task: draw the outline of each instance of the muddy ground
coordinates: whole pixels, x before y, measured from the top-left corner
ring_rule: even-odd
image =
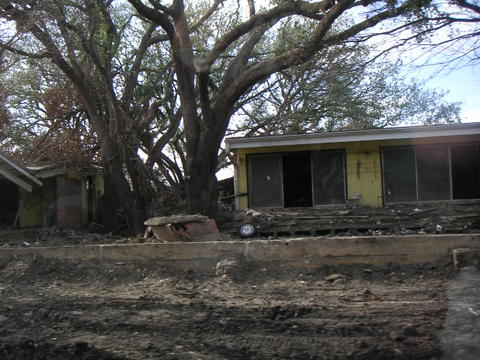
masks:
[[[469,269],[454,273],[448,259],[434,264],[413,266],[373,266],[335,267],[303,271],[283,269],[280,265],[274,269],[254,268],[242,263],[221,276],[189,271],[180,272],[147,264],[140,265],[112,262],[55,261],[32,257],[19,259],[0,258],[0,359],[14,360],[23,359],[261,359],[267,360],[294,359],[478,359],[480,338],[480,276],[477,270]]]

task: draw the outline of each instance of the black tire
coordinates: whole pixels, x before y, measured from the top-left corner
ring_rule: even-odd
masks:
[[[242,238],[249,238],[254,236],[256,232],[256,229],[254,225],[250,223],[245,223],[241,225],[239,229],[239,236]]]

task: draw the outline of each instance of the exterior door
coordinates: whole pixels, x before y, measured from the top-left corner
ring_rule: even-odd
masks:
[[[416,182],[416,168],[415,151],[413,147],[402,147],[398,148],[386,148],[382,150],[384,197],[385,203],[408,201],[415,201],[417,197]]]
[[[282,161],[282,156],[279,154],[270,154],[268,155],[253,155],[249,157],[249,185],[249,197],[250,207],[254,208],[283,207]]]

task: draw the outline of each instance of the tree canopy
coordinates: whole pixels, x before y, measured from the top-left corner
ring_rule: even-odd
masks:
[[[409,108],[413,97],[428,103],[435,94],[423,91],[418,84],[406,84],[387,75],[395,68],[376,64],[377,71],[348,58],[349,51],[369,52],[362,44],[376,38],[397,36],[399,45],[455,22],[473,23],[455,16],[453,9],[479,15],[476,4],[457,0],[442,6],[429,0],[382,1],[378,0],[324,0],[320,1],[276,0],[269,2],[216,0],[188,2],[181,0],[164,1],[58,0],[0,0],[2,30],[2,67],[16,66],[23,75],[32,77],[32,82],[11,84],[14,79],[4,72],[10,88],[1,87],[0,94],[21,105],[14,110],[1,108],[1,124],[10,123],[11,132],[43,131],[53,146],[64,146],[63,134],[77,140],[79,151],[102,161],[130,221],[132,232],[140,232],[155,194],[162,190],[163,181],[177,185],[184,192],[188,212],[215,216],[217,195],[215,173],[219,165],[219,148],[228,128],[233,129],[232,117],[240,113],[244,127],[255,128],[249,121],[257,119],[275,132],[295,116],[304,118],[294,131],[328,130],[356,126],[378,126],[392,124],[417,111]],[[431,109],[437,114],[420,122],[456,120],[457,104],[445,104]],[[383,86],[393,95],[380,102],[369,98],[373,86]],[[30,93],[31,97],[15,96],[15,86],[26,86],[21,91]],[[262,105],[262,96],[269,92],[276,101]],[[328,102],[332,94],[340,94],[346,101]],[[386,114],[392,103],[397,103],[397,113]],[[362,54],[367,63],[373,60]],[[38,123],[37,114],[44,114]]]

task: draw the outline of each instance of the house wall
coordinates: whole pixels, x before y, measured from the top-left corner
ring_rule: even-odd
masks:
[[[89,212],[90,212],[88,221],[97,223],[104,224],[102,216],[102,200],[104,196],[105,190],[105,180],[103,175],[97,175],[92,177],[93,183],[93,189],[91,189],[90,196],[88,202],[89,208]]]
[[[235,150],[235,154],[236,162],[235,167],[237,204],[237,208],[244,209],[248,207],[248,188],[247,155],[252,154],[279,153],[301,151],[312,151],[338,149],[345,149],[346,157],[347,198],[351,198],[355,195],[360,196],[362,205],[377,207],[383,206],[382,189],[381,164],[381,148],[388,146],[416,145],[461,143],[466,142],[480,142],[480,136],[474,135],[472,136],[464,136],[410,139],[402,140],[392,140],[361,142],[338,143],[305,145],[298,145],[274,147],[239,149]]]
[[[73,228],[81,228],[84,222],[82,194],[86,196],[82,191],[82,184],[84,187],[84,182],[80,179],[68,176],[56,176],[57,213],[56,220],[57,225]]]

